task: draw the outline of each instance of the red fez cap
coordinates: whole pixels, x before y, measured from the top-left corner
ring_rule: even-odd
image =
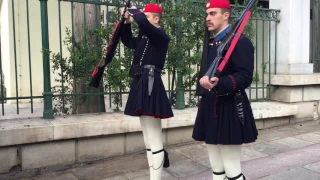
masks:
[[[148,4],[143,8],[143,12],[147,12],[158,13],[162,13],[162,9],[159,5],[155,4]]]
[[[206,9],[213,8],[222,8],[231,9],[231,7],[228,1],[226,0],[209,0],[209,1],[206,6]]]

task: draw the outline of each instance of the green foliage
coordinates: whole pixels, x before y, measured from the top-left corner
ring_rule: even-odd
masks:
[[[265,63],[261,63],[262,72],[265,73],[266,73],[267,69],[267,66],[269,62],[263,62]]]
[[[255,83],[258,83],[260,80],[259,73],[255,71],[253,76],[253,80],[251,80]]]
[[[88,30],[83,27],[84,35],[87,39],[82,42],[75,42],[74,38],[70,29],[65,28],[66,37],[63,42],[64,46],[68,49],[69,56],[62,57],[60,52],[56,53],[49,52],[51,56],[50,57],[52,64],[52,70],[56,75],[54,81],[57,82],[57,85],[53,86],[52,89],[53,94],[72,94],[76,93],[75,86],[83,81],[84,78],[85,84],[88,85],[90,78],[90,74],[94,69],[99,59],[100,49],[101,44],[98,42],[102,42],[102,45],[105,44],[103,38],[108,33],[107,29],[103,28],[94,30]],[[65,114],[71,114],[72,108],[75,102],[75,98],[71,96],[66,96],[64,97],[58,96],[53,97],[54,105],[53,109],[54,113],[58,115]],[[96,42],[89,42],[93,39],[96,39]]]

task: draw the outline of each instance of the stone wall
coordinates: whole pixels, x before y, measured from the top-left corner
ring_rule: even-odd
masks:
[[[19,166],[24,171],[40,168],[56,166],[70,166],[79,163],[87,162],[119,156],[137,152],[144,150],[144,146],[143,139],[138,118],[125,116],[123,113],[107,113],[103,114],[97,114],[75,115],[63,117],[57,117],[53,120],[37,119],[20,119],[0,121],[0,163],[0,173],[8,173],[12,167]],[[263,129],[287,124],[296,122],[294,117],[303,117],[303,121],[308,120],[314,120],[311,116],[312,112],[308,113],[303,110],[299,110],[300,106],[296,104],[292,104],[275,102],[255,102],[251,104],[258,129]],[[167,146],[194,141],[191,136],[197,108],[189,108],[182,110],[174,110],[175,117],[168,119],[162,120],[164,146]]]

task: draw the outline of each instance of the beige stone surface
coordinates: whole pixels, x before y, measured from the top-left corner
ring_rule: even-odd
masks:
[[[271,75],[271,84],[274,85],[292,86],[307,85],[316,85],[320,84],[320,73],[315,73],[311,74],[295,75],[280,75],[282,74]]]
[[[17,147],[3,147],[5,148],[0,148],[0,173],[5,173],[9,172],[10,169],[14,166],[18,164],[18,151]]]
[[[271,100],[279,102],[290,102],[288,103],[295,102],[302,102],[303,100],[303,87],[301,86],[292,86],[294,87],[288,86],[275,86],[277,87],[273,87],[273,91],[271,93]]]
[[[79,162],[83,162],[97,160],[104,159],[109,157],[122,155],[124,154],[125,140],[125,135],[123,134],[115,134],[117,135],[112,135],[101,137],[92,138],[84,139],[80,139],[78,142],[77,150],[78,154],[78,160]]]
[[[297,103],[293,103],[298,106],[298,113],[291,118],[290,119],[290,123],[302,122],[303,121],[313,120],[314,116],[314,102],[301,102]]]
[[[281,117],[279,118],[275,118],[264,120],[264,128],[268,128],[275,127],[287,124],[289,124],[290,120],[289,122],[289,117]]]
[[[167,145],[177,144],[192,141],[194,141],[192,137],[193,127],[194,126],[191,126],[187,127],[182,127],[175,129],[168,129],[167,132]]]
[[[303,90],[303,101],[319,101],[320,99],[320,85],[314,85],[312,86],[305,86]]]
[[[69,141],[56,142],[42,143],[38,144],[26,145],[21,148],[21,154],[22,170],[49,166],[74,164],[76,155],[75,154],[75,141],[73,140],[67,140]]]
[[[139,151],[145,149],[145,146],[142,132],[133,132],[131,133],[127,133],[125,139],[125,153],[129,153]]]
[[[254,116],[255,119],[260,119],[271,118],[289,116],[296,115],[298,112],[298,106],[293,104],[284,103],[276,102],[254,102],[256,103],[252,103],[252,109]]]
[[[14,145],[26,143],[40,142],[45,141],[49,141],[53,139],[53,126],[50,121],[38,118],[34,119],[24,119],[6,120],[0,121],[0,147],[3,146]]]
[[[0,121],[0,147],[5,146],[19,144],[43,142],[54,140],[64,140],[68,139],[90,137],[117,134],[141,132],[140,122],[139,118],[124,115],[122,111],[115,113],[91,114],[80,115],[60,116],[52,120],[40,119],[36,119],[32,120],[28,119],[21,119]],[[275,102],[253,102],[251,104],[253,111],[254,117],[256,120],[263,119],[267,119],[288,116],[292,116],[298,114],[298,106],[294,104]],[[171,129],[176,128],[188,127],[193,126],[197,113],[197,108],[189,108],[182,110],[174,110],[174,118],[161,119],[163,131],[168,130],[171,134]],[[265,127],[260,122],[257,122],[259,128]],[[171,140],[167,138],[163,138],[166,140],[175,142],[175,140]]]

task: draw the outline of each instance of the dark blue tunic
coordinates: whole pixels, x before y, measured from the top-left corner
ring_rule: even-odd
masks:
[[[136,37],[132,37],[131,24],[125,24],[121,37],[121,39],[125,46],[132,49],[135,49],[135,58],[139,58],[142,67],[146,65],[153,65],[162,70],[164,66],[170,38],[162,28],[153,26],[149,22],[144,14],[136,10],[133,16],[139,27],[139,32],[144,35],[140,40]],[[124,114],[132,116],[137,116],[146,115],[161,119],[173,117],[172,109],[170,104],[159,72],[155,71],[154,76],[154,82],[151,96],[148,95],[148,76],[149,70],[144,68],[141,76],[134,76],[131,86]],[[135,62],[138,59],[134,59]]]
[[[219,81],[217,87],[215,88],[216,92],[210,91],[203,95],[199,104],[192,137],[198,141],[203,141],[209,144],[220,144],[224,145],[233,144],[240,144],[253,142],[257,139],[258,131],[257,131],[250,103],[245,90],[245,89],[251,85],[254,68],[254,48],[250,40],[246,36],[241,36],[226,66],[219,76]],[[219,41],[223,40],[223,39],[230,28],[227,28],[215,38],[211,40],[208,51],[208,64],[211,64],[217,54],[217,49]],[[235,93],[240,91],[243,98],[242,99],[244,118],[244,124],[241,123],[235,101]]]

